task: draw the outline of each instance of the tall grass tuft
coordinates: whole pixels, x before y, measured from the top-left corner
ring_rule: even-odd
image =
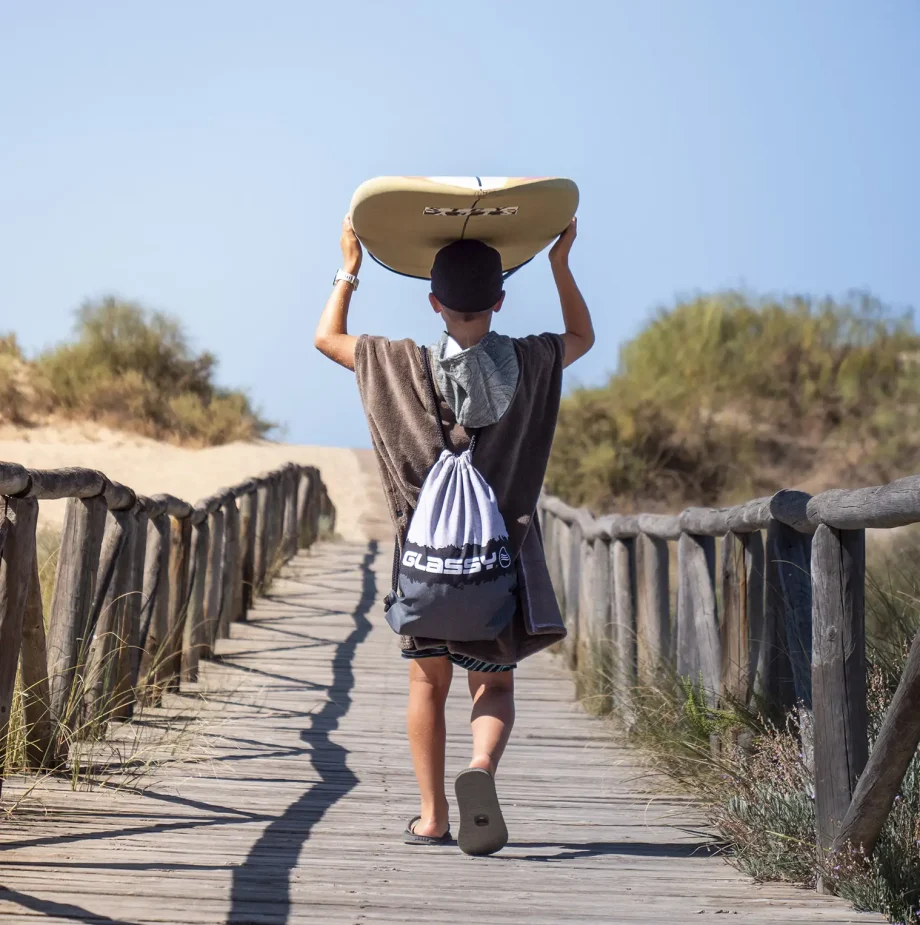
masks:
[[[28,774],[29,784],[13,806],[4,806],[3,812],[10,813],[48,776],[65,779],[74,790],[106,785],[123,785],[150,773],[155,767],[172,760],[189,761],[193,754],[191,744],[198,717],[184,702],[180,712],[161,709],[159,694],[150,687],[147,679],[156,677],[167,653],[165,644],[153,656],[139,685],[139,695],[131,722],[115,722],[123,703],[123,694],[115,689],[111,678],[126,641],[112,633],[110,639],[96,639],[99,649],[107,653],[94,673],[85,667],[90,660],[89,649],[83,652],[80,661],[84,668],[78,672],[61,720],[56,729],[52,755],[45,755],[44,767],[36,767],[30,758],[24,705],[28,691],[23,688],[21,675],[16,680],[8,732],[5,775]],[[44,617],[47,631],[61,534],[56,530],[44,526],[37,533],[38,566]],[[101,681],[97,690],[92,689],[96,681]]]

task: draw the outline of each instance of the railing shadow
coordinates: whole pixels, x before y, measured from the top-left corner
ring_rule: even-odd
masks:
[[[376,582],[372,567],[378,548],[377,541],[371,541],[361,565],[362,583],[361,597],[353,614],[354,627],[346,639],[336,646],[332,662],[333,676],[326,701],[321,709],[309,717],[310,726],[301,732],[301,738],[316,758],[312,766],[320,778],[279,816],[273,819],[250,851],[244,863],[234,870],[227,925],[242,925],[253,921],[256,915],[261,925],[286,925],[290,912],[290,874],[315,825],[333,805],[350,792],[359,781],[347,763],[348,750],[329,739],[349,710],[354,683],[353,660],[357,648],[369,634],[372,625],[367,616],[376,601]]]

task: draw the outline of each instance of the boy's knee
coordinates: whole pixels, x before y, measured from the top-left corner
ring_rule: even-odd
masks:
[[[452,666],[447,658],[438,657],[414,660],[410,661],[409,674],[410,685],[418,686],[429,691],[432,696],[447,698],[452,678]]]
[[[514,686],[513,671],[504,672],[469,672],[469,685],[471,694],[475,697],[488,693],[513,693]]]

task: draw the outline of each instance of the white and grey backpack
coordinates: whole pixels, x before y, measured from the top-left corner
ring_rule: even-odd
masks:
[[[425,478],[402,550],[397,543],[392,592],[385,598],[386,622],[399,634],[448,641],[481,641],[493,639],[510,623],[516,609],[517,575],[504,520],[499,510],[494,492],[472,463],[478,433],[474,432],[468,449],[458,455],[451,451],[444,436],[427,351],[422,347],[421,355],[442,445],[440,456]]]

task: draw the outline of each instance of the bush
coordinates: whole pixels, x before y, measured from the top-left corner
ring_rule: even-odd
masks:
[[[563,401],[548,477],[548,489],[574,504],[600,509],[724,503],[796,483],[822,469],[822,478],[852,483],[890,480],[912,470],[919,441],[913,434],[920,388],[920,341],[909,315],[898,315],[867,295],[855,294],[843,302],[800,298],[760,299],[730,292],[696,298],[659,311],[645,329],[621,350],[618,367],[605,387],[576,390]]]
[[[273,426],[255,411],[245,393],[218,388],[213,381],[217,361],[210,352],[194,353],[179,322],[162,313],[149,311],[138,305],[110,297],[85,304],[78,310],[74,341],[60,345],[41,354],[29,367],[32,414],[51,412],[71,418],[94,420],[156,438],[206,445],[264,436]],[[0,402],[10,388],[4,375],[4,360],[8,353],[21,368],[25,363],[13,337],[0,339]],[[18,407],[24,405],[20,391]]]

